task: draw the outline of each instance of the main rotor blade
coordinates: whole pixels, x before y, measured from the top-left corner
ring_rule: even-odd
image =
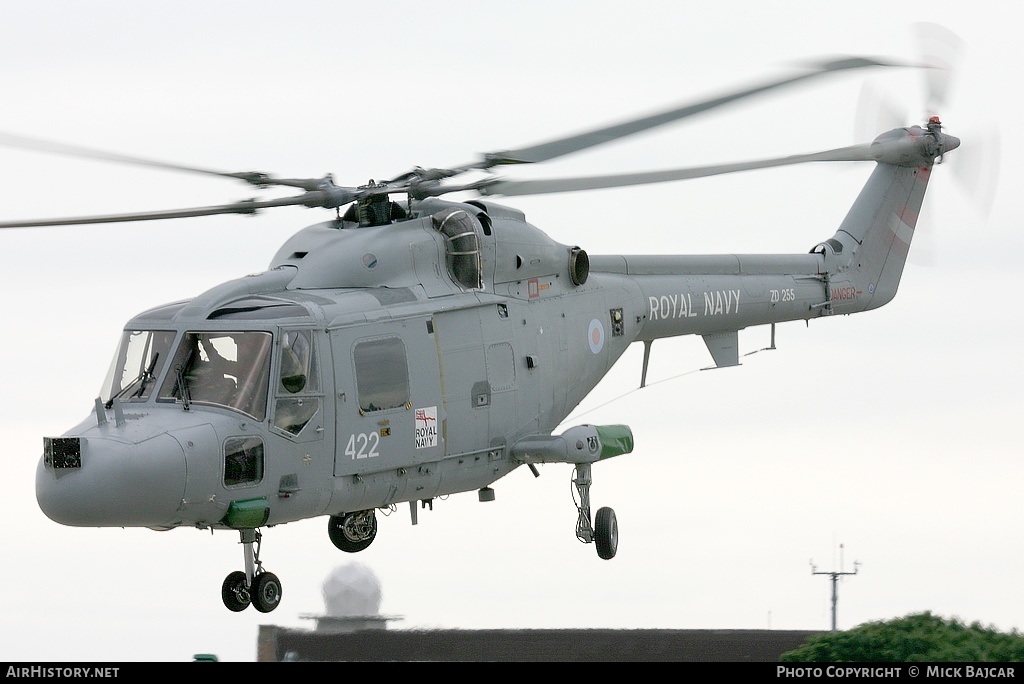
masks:
[[[94,159],[111,162],[145,166],[169,170],[246,180],[265,175],[254,172],[231,173],[155,160],[62,143],[6,133],[0,133],[0,145],[4,146],[76,157]]]
[[[207,216],[225,214],[254,214],[260,209],[276,207],[291,206],[321,207],[332,208],[352,200],[342,195],[321,191],[313,191],[298,196],[266,200],[246,200],[231,204],[173,210],[81,217],[20,221],[0,222],[0,229],[63,226],[144,221]]]
[[[265,173],[253,171],[237,172],[226,172],[150,159],[29,137],[0,132],[0,146],[10,147],[117,163],[156,168],[166,170],[214,176],[243,181],[257,187],[279,186],[294,187],[310,191],[317,189],[330,178],[314,179],[277,179]]]
[[[479,182],[474,189],[485,195],[517,196],[579,191],[658,183],[714,176],[743,171],[822,161],[876,161],[883,152],[883,148],[869,143],[815,153],[726,164],[658,171],[558,179],[522,180],[497,179]]]
[[[834,72],[877,66],[889,67],[910,65],[859,57],[851,57],[817,64],[815,69],[806,73],[771,81],[704,101],[672,109],[664,112],[536,145],[486,154],[482,162],[465,168],[491,168],[498,165],[541,162],[586,149],[673,122],[748,97]]]

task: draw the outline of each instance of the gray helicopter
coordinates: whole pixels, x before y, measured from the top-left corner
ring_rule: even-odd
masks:
[[[412,520],[437,497],[476,490],[480,501],[494,500],[493,483],[524,464],[572,463],[577,537],[605,560],[616,556],[619,528],[612,508],[591,509],[589,493],[594,463],[633,451],[633,434],[628,426],[583,424],[553,434],[633,342],[644,343],[643,385],[653,341],[671,336],[701,335],[717,367],[738,365],[738,331],[749,327],[860,312],[883,306],[895,296],[933,166],[960,144],[934,116],[923,125],[894,129],[865,144],[810,154],[696,168],[554,180],[512,180],[494,174],[500,166],[543,162],[801,81],[855,69],[901,65],[861,57],[821,63],[786,78],[642,118],[529,147],[486,154],[478,161],[450,169],[416,168],[390,180],[353,187],[335,185],[332,178],[282,179],[258,172],[227,173],[5,135],[2,144],[237,179],[261,188],[284,186],[303,191],[291,197],[158,212],[0,223],[0,229],[183,218],[296,206],[334,210],[334,217],[299,231],[280,248],[265,272],[225,282],[193,298],[144,311],[127,322],[101,393],[87,419],[58,437],[46,437],[35,480],[38,505],[49,518],[63,525],[238,530],[245,568],[228,574],[221,587],[227,609],[273,611],[282,599],[282,582],[260,562],[261,528],[326,515],[330,541],[341,551],[359,552],[377,535],[377,513],[407,502]],[[553,193],[673,181],[783,165],[831,161],[870,161],[876,166],[837,232],[801,255],[599,256],[553,241],[515,209],[492,202],[488,197]],[[474,196],[461,202],[441,199],[452,192]]]

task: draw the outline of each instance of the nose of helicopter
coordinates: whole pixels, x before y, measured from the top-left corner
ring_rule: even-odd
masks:
[[[37,502],[47,517],[61,524],[73,526],[132,526],[163,527],[173,524],[184,494],[186,473],[184,452],[176,439],[165,433],[151,438],[138,445],[100,437],[70,437],[46,439],[45,454],[37,466],[36,483]]]

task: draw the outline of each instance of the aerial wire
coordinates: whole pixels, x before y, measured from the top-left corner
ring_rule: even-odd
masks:
[[[646,382],[640,386],[580,413],[569,416],[563,422],[575,420],[590,413],[622,399],[644,388],[678,379],[705,370],[712,370],[718,367],[713,366],[693,369],[688,371],[652,382]],[[776,350],[774,335],[774,324],[772,327],[772,337],[770,346],[745,353],[742,357],[747,357],[762,351]]]

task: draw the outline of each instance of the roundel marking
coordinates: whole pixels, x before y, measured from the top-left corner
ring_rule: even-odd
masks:
[[[372,253],[367,253],[363,255],[362,260],[363,265],[368,269],[372,269],[376,267],[378,262],[376,255]]]
[[[603,347],[605,336],[603,325],[599,320],[593,319],[590,323],[588,331],[588,342],[592,353],[596,354],[600,352]]]

